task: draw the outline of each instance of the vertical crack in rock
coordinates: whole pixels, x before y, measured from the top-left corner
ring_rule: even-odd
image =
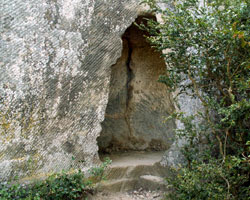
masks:
[[[124,36],[123,38],[127,43],[128,48],[127,49],[127,59],[126,63],[127,71],[127,81],[126,85],[127,89],[126,106],[125,112],[124,114],[125,120],[127,124],[129,132],[129,136],[131,140],[132,139],[133,133],[132,134],[132,129],[130,125],[130,100],[132,99],[133,91],[133,85],[132,87],[131,82],[133,78],[133,72],[131,66],[130,67],[132,60],[132,54],[133,50],[132,45],[130,41],[129,36]]]

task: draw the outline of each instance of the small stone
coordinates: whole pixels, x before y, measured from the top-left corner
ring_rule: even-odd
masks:
[[[157,194],[153,195],[153,199],[154,198],[160,197],[160,194]]]

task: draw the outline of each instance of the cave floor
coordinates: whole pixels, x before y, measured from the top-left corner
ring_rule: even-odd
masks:
[[[112,161],[111,167],[123,167],[127,166],[127,167],[131,166],[148,165],[153,165],[156,163],[160,162],[163,156],[164,152],[165,151],[128,151],[126,152],[112,152],[109,154],[100,154],[100,158],[102,161],[107,157],[111,159]]]

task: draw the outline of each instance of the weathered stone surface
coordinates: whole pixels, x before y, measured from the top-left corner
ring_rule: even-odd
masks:
[[[101,1],[87,0],[29,0],[0,1],[0,179],[6,179],[17,175],[22,177],[70,168],[71,165],[83,168],[93,165],[98,159],[96,139],[101,130],[100,124],[103,120],[108,98],[110,68],[120,56],[122,48],[121,36],[135,19],[140,8],[137,0],[105,0]]]
[[[175,123],[171,120],[165,123],[163,123],[165,117],[174,111],[174,107],[171,96],[164,84],[157,82],[159,75],[165,74],[166,66],[163,58],[160,58],[160,53],[157,52],[149,45],[144,36],[146,33],[140,30],[136,25],[132,25],[123,36],[123,49],[121,58],[112,67],[109,100],[107,107],[104,121],[102,124],[103,129],[98,140],[100,148],[105,151],[116,150],[143,150],[147,149],[156,150],[167,150],[173,142]],[[139,17],[136,21],[139,25],[142,21],[143,17]]]
[[[183,155],[180,150],[187,142],[188,139],[183,138],[185,137],[179,138],[177,136],[177,138],[168,150],[167,150],[162,158],[161,164],[164,166],[174,167],[175,168],[179,168],[185,161],[185,159]],[[184,113],[184,116],[190,116],[196,114],[194,113],[202,112],[204,111],[204,107],[203,109],[200,99],[191,98],[188,94],[181,94],[176,97],[175,106],[176,110]],[[180,120],[176,120],[176,127],[179,129],[185,129],[184,125]],[[196,124],[199,125],[202,119],[199,119],[197,116],[194,121],[198,123]],[[186,84],[188,83],[183,83]]]
[[[130,38],[133,51],[131,55],[129,67],[127,67],[128,51],[121,55],[122,50],[130,49],[124,38],[123,47],[121,37],[125,31],[143,10],[138,0],[31,0],[27,1],[19,0],[7,1],[1,0],[0,5],[0,180],[8,179],[17,175],[21,177],[44,175],[52,171],[58,171],[62,169],[68,169],[72,166],[86,169],[98,162],[98,148],[96,139],[101,131],[101,123],[104,119],[108,99],[113,108],[108,107],[107,111],[114,117],[114,111],[123,114],[123,119],[117,120],[124,128],[130,126],[130,130],[118,134],[120,138],[124,137],[128,143],[127,147],[134,149],[157,149],[160,140],[164,141],[159,149],[167,149],[172,142],[172,135],[171,130],[175,126],[173,122],[169,124],[160,124],[160,116],[165,116],[173,109],[170,94],[164,92],[164,86],[154,82],[163,70],[162,60],[151,62],[153,51],[135,35]],[[120,79],[109,95],[111,70],[110,66],[114,65],[119,57],[122,57],[117,63],[123,69],[116,72],[112,66],[112,74],[116,77],[112,82]],[[112,103],[113,96],[119,100],[120,104]],[[128,137],[127,133],[133,134],[133,137]],[[154,101],[161,98],[163,101]],[[145,52],[140,49],[146,48]],[[124,116],[124,109],[127,110]]]

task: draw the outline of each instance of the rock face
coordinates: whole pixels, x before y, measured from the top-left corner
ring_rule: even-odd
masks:
[[[140,9],[138,0],[105,0],[101,1],[87,0],[32,0],[28,1],[16,0],[12,2],[6,1],[0,1],[0,179],[7,179],[16,175],[20,177],[31,176],[64,169],[69,169],[72,165],[83,168],[88,167],[99,161],[97,144],[96,139],[102,129],[100,123],[104,120],[105,109],[108,101],[110,73],[110,68],[121,55],[122,47],[121,36],[136,18]]]
[[[136,150],[147,149],[166,150],[172,143],[174,123],[162,124],[162,116],[166,116],[174,109],[171,102],[171,97],[164,86],[156,82],[158,75],[164,72],[164,63],[144,40],[140,31],[130,24],[143,12],[138,0],[28,0],[0,1],[0,181],[16,176],[23,177],[43,176],[49,172],[76,167],[87,169],[99,161],[97,140],[103,125],[103,130],[100,138],[105,138],[103,144],[98,143],[102,149],[114,146],[119,148]],[[107,103],[108,107],[105,116]]]
[[[167,150],[172,143],[174,134],[173,130],[175,127],[174,121],[169,121],[163,124],[164,118],[162,117],[167,117],[169,113],[174,111],[171,96],[167,90],[166,86],[157,82],[159,75],[164,74],[166,66],[163,58],[160,58],[160,54],[150,47],[144,36],[146,33],[140,30],[136,25],[131,25],[126,31],[122,38],[123,42],[123,48],[122,55],[119,59],[116,64],[111,67],[111,77],[109,98],[104,121],[102,124],[103,129],[98,139],[98,143],[101,150],[105,151],[118,150]],[[139,24],[143,21],[143,16],[137,18],[136,22]]]

